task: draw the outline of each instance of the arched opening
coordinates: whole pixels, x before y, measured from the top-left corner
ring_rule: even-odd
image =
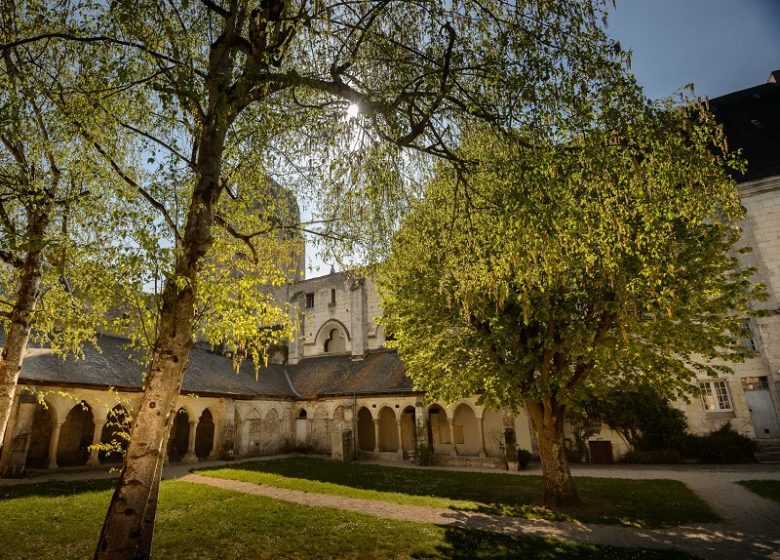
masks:
[[[89,457],[90,452],[88,448],[92,443],[95,425],[92,411],[88,404],[83,401],[70,410],[61,428],[57,454],[57,465],[64,466],[85,465]]]
[[[454,443],[459,454],[464,455],[479,455],[480,451],[480,440],[476,418],[475,414],[471,407],[465,404],[460,404],[455,410],[453,417],[453,429]]]
[[[258,410],[253,408],[250,411],[244,423],[244,427],[242,431],[242,452],[251,455],[259,454],[261,445],[263,438],[263,420]]]
[[[448,421],[446,412],[440,405],[433,405],[429,408],[428,415],[428,441],[430,446],[433,447],[435,453],[450,453],[451,449],[451,440]]]
[[[51,436],[54,426],[54,420],[52,412],[50,408],[38,403],[34,413],[29,446],[25,466],[31,468],[47,468],[48,464],[48,457],[51,440]]]
[[[276,409],[271,408],[266,415],[264,422],[263,434],[263,438],[261,445],[264,451],[271,451],[279,448],[280,444],[280,417]]]
[[[175,415],[169,440],[168,451],[168,456],[171,462],[176,462],[181,461],[188,449],[190,428],[189,419],[189,415],[185,409],[181,408]]]
[[[324,353],[338,353],[346,351],[346,340],[342,332],[337,328],[332,328],[324,342]]]
[[[375,446],[375,441],[374,424],[372,416],[370,412],[367,408],[363,407],[358,411],[358,420],[357,424],[358,436],[358,443],[360,450],[370,452],[374,450]]]
[[[321,406],[317,406],[314,411],[310,423],[310,443],[314,450],[318,452],[329,453],[331,445],[330,439],[331,421],[326,409]]]
[[[212,453],[214,446],[214,440],[215,426],[211,411],[207,408],[201,413],[196,430],[195,449],[195,454],[198,459],[205,459]]]
[[[398,433],[396,419],[394,411],[388,407],[383,407],[379,413],[379,450],[385,452],[394,452],[398,450]]]
[[[129,435],[130,427],[129,416],[125,408],[122,404],[118,404],[108,412],[106,422],[102,428],[101,439],[101,444],[110,446],[110,448],[99,450],[99,459],[101,463],[122,463],[129,441]]]
[[[298,414],[296,421],[296,443],[300,445],[305,445],[307,438],[308,424],[307,419],[308,415],[305,409],[301,409]]]
[[[402,446],[405,451],[412,451],[416,449],[417,442],[416,439],[416,412],[414,406],[407,406],[403,411],[401,416],[402,440]]]

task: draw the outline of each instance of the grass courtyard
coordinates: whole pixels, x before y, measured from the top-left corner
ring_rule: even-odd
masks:
[[[763,497],[774,501],[780,504],[780,481],[774,480],[745,480],[737,482],[742,485],[756,494]]]
[[[174,559],[310,559],[314,558],[381,559],[511,559],[525,557],[549,560],[555,559],[654,560],[692,558],[682,553],[585,545],[528,537],[513,537],[406,522],[391,521],[332,509],[314,508],[178,481],[163,481],[162,489],[154,549],[155,558]],[[113,480],[80,482],[53,482],[36,485],[0,487],[0,560],[18,560],[80,559],[91,557],[110,496]]]
[[[687,523],[706,523],[720,521],[719,517],[697,496],[681,482],[669,480],[635,480],[577,477],[575,481],[583,505],[556,513],[542,507],[543,483],[540,476],[520,476],[508,474],[448,471],[432,469],[412,469],[354,463],[344,465],[313,458],[289,458],[238,464],[234,467],[199,470],[199,474],[219,478],[238,480],[293,490],[440,508],[471,510],[539,519],[577,520],[590,523],[604,523],[651,528],[669,527]]]

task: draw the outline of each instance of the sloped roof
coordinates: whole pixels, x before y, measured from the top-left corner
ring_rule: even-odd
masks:
[[[747,172],[743,175],[736,175],[735,179],[739,182],[752,181],[773,176],[780,175],[780,83],[769,82],[758,86],[735,92],[710,100],[710,109],[724,128],[730,150],[743,149],[743,155],[747,162]]]
[[[112,387],[124,389],[140,389],[145,367],[132,358],[132,352],[126,348],[127,340],[103,335],[99,340],[100,351],[90,346],[84,347],[85,358],[80,360],[69,358],[64,360],[52,354],[50,349],[29,347],[20,376],[20,382],[31,384],[45,383],[82,386]],[[286,379],[283,366],[271,364],[263,368],[257,378],[252,363],[245,362],[238,373],[233,368],[230,360],[222,356],[193,347],[190,356],[190,362],[183,381],[182,393],[212,394],[239,397],[265,397],[292,398],[296,396]],[[5,341],[0,333],[0,346]]]
[[[305,359],[297,364],[286,366],[294,388],[305,398],[313,398],[319,396],[342,394],[354,394],[407,393],[413,391],[412,382],[405,374],[405,368],[396,351],[379,350],[370,352],[361,360],[353,361],[350,355],[325,355]]]

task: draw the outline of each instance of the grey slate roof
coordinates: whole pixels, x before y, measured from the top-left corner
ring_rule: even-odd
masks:
[[[140,389],[144,367],[130,357],[132,353],[125,347],[127,340],[103,335],[99,340],[100,353],[89,345],[85,349],[85,358],[80,360],[69,358],[65,360],[53,355],[48,348],[29,348],[20,375],[20,382],[31,384],[45,383],[84,386],[114,387],[118,389]],[[294,398],[295,394],[286,379],[283,366],[271,364],[262,370],[257,378],[251,363],[244,363],[237,374],[229,359],[194,347],[191,352],[189,365],[184,378],[182,393],[211,394],[240,397],[260,397]],[[4,341],[4,337],[0,336],[0,346]]]
[[[735,174],[735,179],[739,182],[756,180],[780,174],[780,83],[769,82],[758,86],[735,92],[710,100],[710,109],[724,128],[730,150],[743,149],[743,155],[747,162],[747,172],[743,175]]]
[[[405,368],[398,354],[393,351],[382,350],[368,352],[363,360],[353,361],[350,355],[326,355],[304,359],[297,364],[286,366],[293,385],[303,397],[308,398],[327,395],[350,394],[408,393],[413,391],[412,382],[405,374]]]
[[[384,350],[368,352],[363,360],[353,361],[349,354],[329,355],[307,358],[296,364],[287,366],[272,364],[262,368],[257,378],[251,363],[244,363],[237,374],[226,357],[197,348],[192,349],[181,392],[247,398],[261,397],[289,399],[342,394],[412,393],[412,382],[405,374],[405,368],[396,352]],[[99,340],[100,352],[90,346],[86,346],[84,360],[62,359],[52,354],[49,349],[29,346],[20,377],[20,382],[28,384],[55,384],[67,386],[110,387],[127,390],[140,389],[145,367],[132,358],[125,339],[103,335]],[[0,332],[0,347],[4,342],[4,336]]]

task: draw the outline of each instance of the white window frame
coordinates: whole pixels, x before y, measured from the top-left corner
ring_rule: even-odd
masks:
[[[729,388],[726,380],[700,380],[699,385],[701,392],[701,400],[704,410],[708,412],[721,412],[728,411],[730,412],[734,410]]]

